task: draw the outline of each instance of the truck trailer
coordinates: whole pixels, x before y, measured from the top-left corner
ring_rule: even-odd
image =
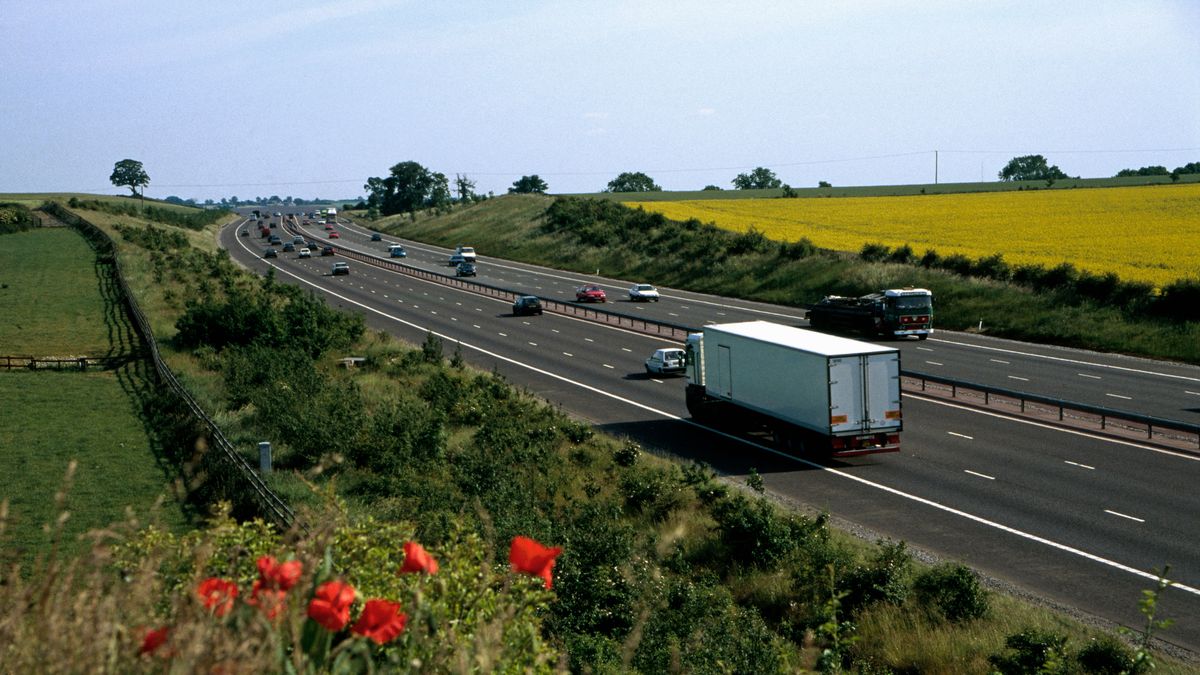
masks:
[[[859,297],[827,296],[818,303],[810,306],[806,315],[812,329],[823,331],[844,331],[861,333],[865,335],[894,338],[912,335],[925,340],[932,331],[932,294],[930,290],[914,288],[884,290]]]
[[[700,333],[689,334],[686,345],[686,404],[693,419],[706,425],[747,431],[766,430],[778,447],[792,454],[822,457],[842,457],[899,451],[902,426],[900,384],[900,355],[897,349],[764,321],[706,325]]]

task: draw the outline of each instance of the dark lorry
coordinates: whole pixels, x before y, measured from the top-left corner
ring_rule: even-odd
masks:
[[[904,288],[884,290],[859,297],[827,296],[818,303],[809,306],[806,316],[812,329],[829,332],[843,331],[860,333],[865,335],[890,338],[914,335],[923,340],[932,332],[932,293],[927,289]]]

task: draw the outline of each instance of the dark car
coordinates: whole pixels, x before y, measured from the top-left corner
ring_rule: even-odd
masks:
[[[268,248],[264,251],[263,258],[274,258],[278,257],[278,253],[276,249],[272,248]]]
[[[476,266],[472,263],[466,262],[460,262],[456,268],[456,276],[460,277],[465,276],[477,276]]]
[[[282,247],[283,252],[296,252],[295,246],[292,242],[284,243],[283,248]]]
[[[268,241],[270,244],[277,245],[282,243],[281,239],[278,235],[272,234],[268,236]]]
[[[527,295],[517,297],[513,305],[512,311],[515,316],[530,315],[541,315],[544,311],[540,299],[536,296],[531,296]]]
[[[373,233],[370,240],[374,242],[375,241],[380,241],[383,239],[382,238],[381,234],[377,233]]]
[[[292,243],[296,245],[304,245],[306,240],[301,236],[297,235],[293,237]]]
[[[249,231],[244,229],[240,231],[240,236],[249,236]]]
[[[325,246],[321,248],[321,256],[331,256],[335,255],[334,247],[330,246]]]

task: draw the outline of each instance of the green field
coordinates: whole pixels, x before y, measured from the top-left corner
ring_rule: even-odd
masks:
[[[9,517],[0,546],[0,562],[30,563],[50,546],[42,525],[54,522],[60,508],[54,501],[71,459],[79,465],[64,505],[71,515],[65,524],[63,546],[66,551],[87,550],[76,535],[124,519],[127,506],[144,516],[160,495],[169,493],[168,473],[159,463],[143,422],[138,415],[141,397],[148,397],[145,363],[135,362],[111,372],[0,371],[0,499],[9,501]],[[0,310],[7,319],[0,323],[0,355],[129,355],[132,332],[120,308],[101,291],[104,286],[93,251],[79,234],[67,228],[38,229],[0,236]],[[169,498],[160,516],[173,530],[184,523],[182,510]]]
[[[0,324],[0,355],[37,356],[105,355],[122,346],[112,344],[106,320],[106,301],[101,295],[94,254],[85,240],[73,230],[62,228],[40,229],[5,235],[0,250],[0,316],[6,317]]]

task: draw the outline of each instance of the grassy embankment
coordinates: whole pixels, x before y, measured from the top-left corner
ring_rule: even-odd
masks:
[[[1083,298],[1069,288],[1039,291],[1011,282],[964,276],[950,271],[908,263],[866,262],[856,254],[814,249],[813,244],[772,242],[760,233],[735,233],[703,225],[699,220],[680,223],[655,214],[623,209],[607,200],[570,201],[578,206],[562,210],[563,221],[548,228],[545,215],[554,199],[536,196],[508,196],[453,210],[447,215],[392,216],[371,225],[399,236],[446,245],[470,243],[485,256],[493,252],[503,257],[551,265],[589,275],[599,269],[601,275],[795,306],[813,302],[827,294],[856,295],[887,287],[910,286],[930,288],[936,295],[937,324],[944,329],[974,331],[982,320],[984,333],[1016,339],[1200,363],[1200,323],[1165,320]],[[801,200],[773,200],[786,204]]]
[[[127,506],[144,519],[161,495],[167,502],[154,516],[170,529],[180,529],[185,520],[171,492],[171,475],[160,465],[139,413],[138,393],[145,371],[135,363],[111,371],[71,372],[0,370],[0,446],[4,471],[0,471],[0,499],[8,499],[9,511],[0,564],[20,563],[26,567],[50,549],[52,539],[41,531],[44,524],[53,524],[62,508],[72,513],[61,530],[61,549],[70,554],[88,547],[77,536],[123,518]],[[128,326],[121,324],[111,298],[101,294],[100,270],[93,252],[79,234],[65,228],[34,230],[0,236],[0,317],[0,354],[47,357],[128,356],[134,348]],[[54,497],[72,461],[79,463],[63,503],[56,503]]]
[[[438,556],[465,533],[482,538],[490,549],[481,564],[501,560],[509,537],[521,533],[564,548],[543,620],[546,639],[578,669],[592,667],[599,672],[738,669],[751,673],[813,668],[828,647],[842,664],[857,669],[955,673],[988,671],[988,656],[1003,652],[1005,637],[1031,628],[1070,638],[1069,659],[1092,646],[1095,632],[1040,609],[997,595],[982,603],[974,582],[944,567],[931,574],[894,546],[868,547],[831,532],[822,521],[781,512],[751,493],[727,489],[700,467],[681,468],[591,431],[493,377],[447,362],[433,345],[411,350],[380,335],[365,335],[356,344],[297,350],[297,338],[317,336],[331,325],[325,315],[285,288],[237,273],[224,258],[192,247],[212,248],[212,232],[173,232],[181,237],[120,237],[108,213],[87,211],[83,214],[113,231],[139,301],[165,335],[177,336],[176,318],[189,316],[207,319],[191,326],[221,329],[221,340],[177,345],[168,359],[237,439],[279,438],[277,480],[295,486],[308,479],[346,501],[353,521],[370,514],[412,530]],[[511,592],[507,584],[477,593],[469,569],[405,597],[405,609],[420,610],[420,603]],[[361,549],[345,554],[359,563],[340,569],[356,586],[393,578],[394,559]],[[108,621],[183,621],[186,598],[167,609],[150,599]],[[336,369],[335,357],[351,352],[369,357],[363,369]],[[182,656],[203,658],[204,647],[181,646]],[[403,643],[398,657],[420,652],[421,644]],[[498,200],[497,206],[523,208],[522,200]],[[848,623],[853,622],[859,640],[851,643]],[[287,321],[298,314],[313,320],[293,324]],[[175,579],[188,573],[172,565]]]

